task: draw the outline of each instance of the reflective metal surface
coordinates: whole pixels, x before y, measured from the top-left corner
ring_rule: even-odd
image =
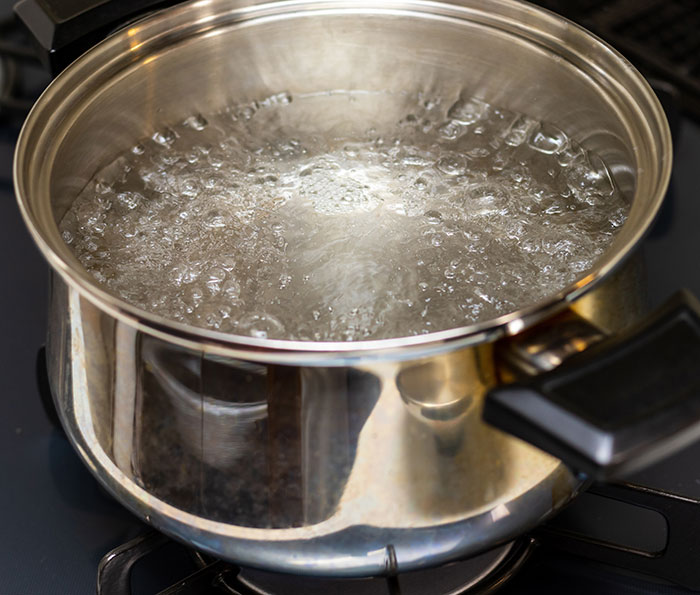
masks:
[[[16,190],[27,225],[54,269],[48,349],[52,385],[66,431],[89,467],[120,500],[158,528],[207,551],[241,563],[307,574],[365,575],[386,573],[394,554],[399,570],[418,568],[482,551],[528,530],[568,500],[580,484],[556,459],[485,426],[479,417],[484,393],[497,382],[493,341],[520,332],[570,305],[601,328],[615,331],[643,311],[639,268],[634,260],[612,275],[646,231],[662,199],[670,169],[670,138],[659,106],[643,79],[617,54],[573,25],[530,6],[495,0],[462,3],[297,1],[246,7],[222,0],[206,0],[177,7],[114,36],[79,60],[52,84],[30,115],[19,142],[15,166]],[[137,309],[102,291],[80,267],[60,238],[55,224],[96,170],[157,126],[283,90],[295,93],[335,89],[393,90],[455,97],[465,92],[501,106],[549,120],[603,156],[632,204],[630,219],[594,271],[551,299],[488,323],[419,337],[370,342],[322,344],[234,337],[172,323]],[[377,113],[378,125],[394,116]]]
[[[605,335],[602,331],[585,319],[570,310],[516,336],[502,340],[499,346],[500,368],[501,379],[511,382],[521,376],[532,376],[554,369],[570,357],[587,349],[594,344],[604,339]]]
[[[135,333],[85,299],[54,275],[50,310],[49,369],[62,420],[83,458],[117,497],[159,529],[189,541],[197,547],[241,563],[301,573],[352,575],[383,574],[393,550],[400,570],[423,567],[478,552],[516,536],[569,499],[578,483],[554,458],[483,425],[479,415],[485,387],[495,383],[490,345],[412,362],[371,362],[355,367],[307,367],[251,364],[232,358],[210,357],[206,352],[183,349],[140,332]],[[468,392],[455,391],[453,401],[467,403],[432,414],[432,391],[420,391],[446,376],[459,379],[464,369],[473,371]],[[413,374],[425,375],[415,381],[410,405],[397,389],[397,380]],[[429,402],[422,412],[415,404],[420,397]]]

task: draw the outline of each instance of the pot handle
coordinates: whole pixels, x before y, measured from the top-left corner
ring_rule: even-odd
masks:
[[[575,471],[584,473],[598,479],[605,479],[644,467],[673,452],[700,437],[700,302],[687,291],[681,291],[641,324],[618,335],[600,340],[552,370],[512,384],[497,387],[487,394],[483,413],[485,421],[544,450],[561,459]]]
[[[38,57],[54,77],[71,62],[92,46],[116,30],[156,10],[181,2],[182,0],[79,0],[20,0],[14,7],[15,13],[27,28],[35,40],[39,50]]]

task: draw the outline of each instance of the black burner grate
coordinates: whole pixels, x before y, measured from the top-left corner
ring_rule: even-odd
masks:
[[[429,592],[444,595],[491,595],[518,571],[533,549],[534,540],[525,538],[469,560],[430,570],[417,571],[377,578],[330,579],[280,574],[245,568],[218,560],[178,545],[162,534],[152,531],[128,542],[108,553],[99,564],[97,595],[134,595],[157,592],[161,595],[276,595],[293,594],[318,595],[330,593],[338,595],[414,595]],[[153,581],[159,570],[152,561],[146,571],[138,566],[144,565],[163,548],[170,548],[165,557],[168,581],[174,581],[168,587]],[[174,563],[180,566],[184,576],[172,580],[172,570]],[[183,552],[187,552],[191,563],[182,562]]]
[[[645,75],[672,83],[680,90],[682,107],[696,118],[700,118],[700,3],[696,0],[533,0],[538,4],[563,15],[591,30],[606,40],[632,60]]]
[[[698,51],[700,47],[700,4],[695,0],[689,1],[663,2],[646,7],[629,19],[621,21],[614,29],[615,33],[626,37],[641,46],[645,46],[651,51],[657,52],[660,57],[677,66],[679,71],[691,72],[692,68],[698,65],[700,58]]]

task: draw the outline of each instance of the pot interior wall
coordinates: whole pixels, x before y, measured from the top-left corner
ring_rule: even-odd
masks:
[[[36,194],[49,190],[53,220],[59,220],[86,183],[117,155],[163,126],[182,121],[191,114],[216,112],[227,106],[245,104],[282,92],[294,95],[340,90],[383,92],[373,109],[353,112],[346,108],[320,111],[309,125],[325,130],[348,123],[381,129],[397,122],[416,97],[437,98],[449,104],[461,97],[476,96],[495,105],[549,121],[604,158],[624,194],[633,198],[638,173],[646,176],[648,167],[640,168],[640,161],[650,161],[654,150],[650,130],[636,129],[630,114],[634,109],[614,78],[625,74],[604,70],[611,56],[599,53],[594,56],[601,64],[593,65],[581,55],[586,49],[572,26],[552,17],[548,24],[556,35],[545,48],[543,39],[529,39],[531,32],[506,21],[494,24],[479,11],[434,13],[393,10],[338,8],[334,10],[295,11],[248,20],[240,15],[214,27],[205,20],[189,24],[182,33],[148,39],[149,25],[137,25],[111,39],[113,57],[95,72],[82,65],[86,77],[80,86],[66,91],[70,96],[45,123],[53,132],[50,142],[37,143],[35,158],[45,161]],[[627,228],[633,228],[648,209],[650,196],[637,194]],[[72,257],[60,242],[52,242],[54,249],[71,262]]]

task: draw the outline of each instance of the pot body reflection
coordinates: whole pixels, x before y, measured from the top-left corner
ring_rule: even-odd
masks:
[[[474,553],[516,536],[568,502],[581,484],[557,459],[485,425],[479,418],[485,392],[498,382],[495,344],[487,343],[417,360],[365,362],[357,366],[307,366],[267,365],[187,348],[165,341],[109,316],[53,275],[48,350],[51,382],[64,425],[83,456],[117,497],[156,526],[211,552],[239,562],[310,573],[354,575],[375,574],[387,565],[389,545],[402,568],[419,567]],[[637,320],[643,311],[642,268],[637,259],[575,306],[599,326],[611,332]]]

